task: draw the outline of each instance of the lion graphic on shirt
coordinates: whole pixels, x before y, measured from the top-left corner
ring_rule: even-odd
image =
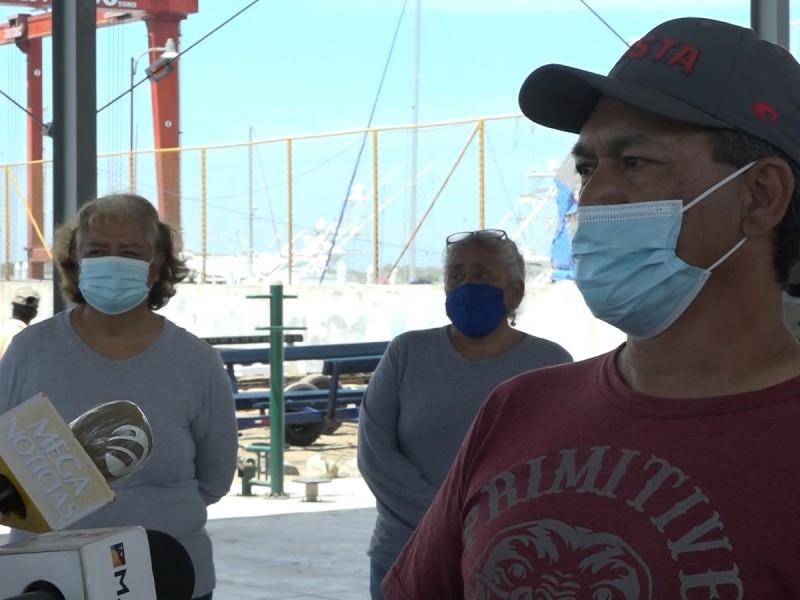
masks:
[[[466,583],[469,597],[481,600],[652,600],[652,579],[648,569],[640,557],[624,540],[613,534],[594,532],[582,527],[575,527],[556,520],[538,520],[509,528],[498,533],[477,560],[470,579]]]

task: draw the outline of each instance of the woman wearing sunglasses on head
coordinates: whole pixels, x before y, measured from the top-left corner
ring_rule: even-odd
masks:
[[[558,344],[514,329],[516,312],[525,294],[525,263],[515,243],[500,229],[453,233],[445,242],[445,309],[451,324],[438,328],[407,332],[394,338],[370,381],[361,406],[358,441],[358,464],[361,472],[377,499],[378,515],[368,554],[371,560],[370,589],[373,600],[383,598],[379,584],[434,498],[479,407],[498,383],[531,369],[572,361],[568,352]]]

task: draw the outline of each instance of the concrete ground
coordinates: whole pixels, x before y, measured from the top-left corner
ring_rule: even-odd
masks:
[[[338,478],[319,486],[319,502],[305,502],[305,486],[287,476],[284,485],[285,498],[270,498],[270,488],[256,488],[254,496],[241,496],[240,481],[237,477],[230,493],[218,503],[210,507],[207,529],[213,540],[218,584],[214,594],[214,600],[368,600],[369,564],[365,554],[375,519],[375,500],[361,477]],[[7,528],[0,527],[0,545],[7,540]]]
[[[255,496],[243,497],[235,489],[218,504],[210,507],[208,529],[213,540],[218,583],[214,596],[215,600],[362,600],[369,598],[369,565],[366,553],[376,514],[374,498],[362,478],[338,478],[319,486],[319,502],[304,502],[304,486],[287,478],[283,488],[289,497],[277,499],[268,497],[269,488],[260,488]]]

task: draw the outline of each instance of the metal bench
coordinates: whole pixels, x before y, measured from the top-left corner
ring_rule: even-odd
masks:
[[[269,486],[268,475],[269,477],[269,463],[268,454],[271,447],[267,444],[257,444],[246,445],[245,450],[256,454],[256,460],[249,459],[245,465],[241,478],[241,492],[243,496],[248,496],[252,495],[252,486]]]
[[[330,377],[330,389],[292,389],[292,385],[283,392],[285,413],[286,439],[290,444],[304,446],[312,444],[322,433],[326,425],[357,420],[359,406],[367,386],[341,387],[340,383],[342,375],[371,374],[377,366],[389,342],[366,342],[360,343],[301,346],[290,345],[283,348],[285,361],[322,360],[322,374]],[[248,365],[256,363],[270,364],[270,348],[266,346],[250,347],[224,347],[218,349],[232,385],[237,411],[258,410],[258,416],[237,416],[239,430],[266,426],[270,423],[268,413],[271,396],[271,390],[240,390],[234,371],[235,365]]]

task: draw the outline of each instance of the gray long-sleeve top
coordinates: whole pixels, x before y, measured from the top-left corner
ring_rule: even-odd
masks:
[[[391,342],[371,379],[360,409],[358,440],[358,465],[361,473],[376,497],[378,515],[368,554],[372,559],[385,568],[390,567],[430,504],[444,479],[476,413],[491,391],[501,382],[527,370],[572,361],[568,352],[556,343],[529,335],[507,352],[485,360],[473,361],[464,358],[455,349],[449,339],[446,327],[402,333]]]
[[[195,568],[195,597],[211,592],[215,584],[211,542],[205,528],[207,517],[206,506],[217,501],[229,491],[235,473],[238,448],[237,429],[232,389],[219,356],[209,345],[165,319],[161,333],[153,344],[137,356],[120,360],[101,356],[87,347],[70,325],[70,311],[29,327],[16,336],[0,362],[0,413],[41,392],[45,393],[65,420],[70,421],[97,405],[113,400],[130,400],[139,406],[147,417],[153,431],[153,452],[140,470],[112,484],[117,497],[115,501],[73,524],[71,528],[88,528],[135,525],[166,532],[179,540],[189,552]],[[25,536],[24,532],[11,531],[11,541]]]

